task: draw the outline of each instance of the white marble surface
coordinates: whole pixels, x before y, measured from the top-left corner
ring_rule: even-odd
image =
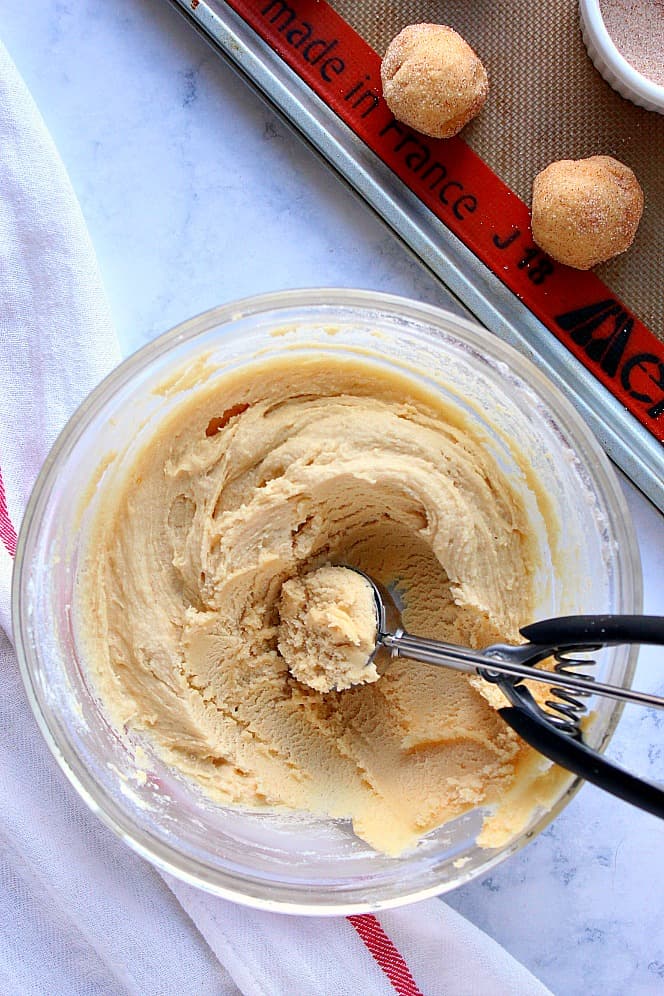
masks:
[[[38,103],[71,176],[95,243],[122,346],[127,352],[186,317],[239,296],[274,289],[318,284],[356,286],[390,291],[445,305],[444,288],[427,276],[375,217],[318,161],[189,29],[163,0],[34,0],[29,4],[0,4],[0,33]],[[664,992],[664,828],[659,822],[586,786],[546,833],[490,875],[447,896],[447,901],[503,944],[558,994],[637,996]],[[664,780],[664,714],[628,708],[609,751],[615,759],[651,778]],[[647,611],[664,613],[664,519],[626,482],[625,487],[635,518],[644,562]],[[663,655],[644,650],[637,676],[641,687],[664,694]]]

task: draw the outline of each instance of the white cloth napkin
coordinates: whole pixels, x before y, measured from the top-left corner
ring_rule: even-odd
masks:
[[[497,944],[437,899],[376,916],[325,918],[289,917],[238,907],[161,875],[119,843],[84,806],[48,754],[27,704],[10,640],[10,580],[16,535],[28,495],[51,443],[80,400],[120,359],[91,243],[69,181],[39,114],[4,49],[0,46],[0,620],[7,636],[0,634],[0,885],[0,992],[28,994],[221,994],[336,996],[364,994],[448,996],[539,995],[549,992]]]

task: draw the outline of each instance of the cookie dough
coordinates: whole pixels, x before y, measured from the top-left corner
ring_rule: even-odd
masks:
[[[532,232],[535,243],[553,258],[577,269],[586,270],[627,250],[633,242],[643,211],[644,199],[642,190],[632,170],[614,158],[606,156],[593,156],[583,160],[562,160],[551,164],[536,176],[533,186],[532,205]]]
[[[325,565],[317,570],[286,581],[282,588],[279,605],[279,624],[278,649],[289,667],[291,674],[301,682],[321,692],[338,691],[377,680],[379,675],[372,656],[376,646],[377,630],[377,616],[372,588],[362,575],[344,566]]]
[[[298,811],[352,820],[356,834],[379,850],[394,855],[414,846],[421,836],[476,806],[498,807],[485,824],[484,843],[496,846],[520,830],[538,804],[550,798],[546,763],[518,739],[481,692],[490,685],[460,673],[401,660],[391,661],[378,681],[324,694],[294,678],[279,647],[279,599],[291,580],[332,562],[357,567],[385,585],[396,584],[403,598],[403,623],[413,632],[477,647],[518,637],[518,628],[532,617],[539,552],[523,496],[526,477],[514,484],[494,462],[460,410],[445,407],[410,378],[390,373],[377,362],[345,359],[329,351],[327,356],[278,360],[195,385],[147,435],[106,467],[85,532],[74,614],[81,650],[109,719],[122,735],[129,731],[218,802],[243,807]]]
[[[488,94],[488,77],[482,62],[465,40],[451,28],[445,25],[424,23],[407,26],[390,43],[381,64],[381,74],[384,98],[396,119],[422,133],[435,138],[449,138],[455,135],[482,109]]]

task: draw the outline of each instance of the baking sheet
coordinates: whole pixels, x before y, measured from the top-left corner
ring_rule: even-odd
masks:
[[[609,391],[562,346],[520,300],[496,279],[450,231],[339,118],[257,33],[223,0],[171,0],[203,32],[210,42],[294,124],[313,146],[368,201],[420,257],[487,327],[529,355],[572,400],[611,456],[658,506],[664,510],[664,449],[659,439],[641,426]],[[384,25],[378,23],[392,5],[364,4],[372,8],[377,30],[385,31]],[[664,375],[664,369],[652,366],[642,371],[656,394],[658,369]],[[648,120],[659,116],[636,110]],[[499,10],[503,5],[495,4],[490,11]],[[342,0],[336,0],[335,6],[340,9]]]

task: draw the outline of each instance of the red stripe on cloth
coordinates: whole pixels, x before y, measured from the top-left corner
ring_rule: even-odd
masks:
[[[0,539],[11,557],[14,557],[16,551],[17,537],[16,531],[14,527],[8,512],[1,470],[0,471]]]
[[[405,960],[384,930],[376,916],[369,914],[347,916],[348,920],[357,932],[380,968],[386,975],[398,996],[424,996],[414,980]]]

